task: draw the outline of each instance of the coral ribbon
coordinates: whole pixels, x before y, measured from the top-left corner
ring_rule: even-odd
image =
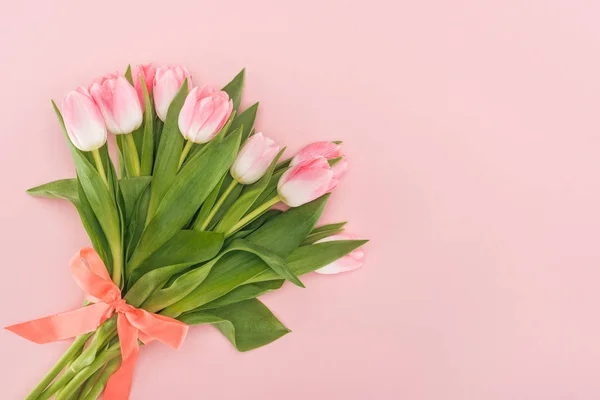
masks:
[[[69,338],[94,331],[106,320],[117,312],[117,331],[121,347],[122,361],[121,367],[108,381],[104,396],[108,400],[128,399],[133,370],[139,351],[138,338],[145,344],[155,339],[176,349],[180,347],[187,333],[189,326],[177,320],[145,311],[127,304],[121,297],[121,291],[112,281],[103,262],[95,250],[83,247],[69,263],[73,277],[86,294],[86,298],[94,304],[72,311],[54,315],[6,327],[9,330],[33,342],[41,344]]]

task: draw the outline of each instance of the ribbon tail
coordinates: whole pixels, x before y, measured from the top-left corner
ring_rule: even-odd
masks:
[[[107,319],[111,315],[112,311],[111,306],[105,303],[97,303],[72,311],[58,314],[9,326],[4,328],[28,340],[39,344],[43,344],[70,338],[93,331]]]
[[[138,329],[130,323],[126,315],[119,312],[117,322],[117,330],[121,347],[122,363],[119,369],[109,380],[106,387],[104,397],[105,400],[127,400],[129,396],[134,367],[139,354],[138,335]]]

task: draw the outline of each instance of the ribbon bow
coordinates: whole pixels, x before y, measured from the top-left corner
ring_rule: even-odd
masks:
[[[138,339],[145,343],[157,340],[175,349],[180,347],[187,333],[189,326],[177,320],[145,311],[127,304],[121,297],[121,291],[112,281],[104,264],[96,251],[90,248],[82,248],[70,263],[71,272],[75,280],[85,293],[87,299],[94,304],[71,311],[10,326],[7,329],[35,343],[42,344],[70,338],[96,330],[101,324],[117,312],[117,331],[121,347],[122,361],[121,367],[110,379],[107,384],[104,398],[108,400],[127,399],[129,395],[133,370],[139,351]]]

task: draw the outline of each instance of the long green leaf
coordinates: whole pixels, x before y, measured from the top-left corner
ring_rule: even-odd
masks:
[[[141,76],[137,78],[140,79],[143,91],[145,111],[144,112],[144,121],[142,145],[141,158],[141,176],[147,176],[152,175],[152,171],[154,159],[154,117],[154,109],[149,94],[149,90],[146,86],[145,80]]]
[[[342,223],[337,223],[325,225],[314,229],[307,237],[302,244],[305,245],[309,245],[314,243],[317,241],[335,234],[342,232],[346,222],[340,222]]]
[[[73,178],[69,179],[61,179],[28,189],[27,193],[35,197],[58,198],[67,200],[74,204],[78,203],[78,199],[77,180]]]
[[[210,259],[217,255],[223,244],[224,238],[223,234],[214,232],[201,232],[190,230],[183,230],[178,232],[168,241],[131,273],[130,280],[131,283],[135,282],[138,278],[152,270],[165,266],[183,264],[193,265]]]
[[[78,199],[78,203],[76,207],[83,225],[90,239],[94,248],[98,253],[105,264],[109,272],[112,272],[112,267],[111,263],[112,257],[106,236],[103,231],[101,226],[88,201],[82,186],[77,179]]]
[[[218,298],[228,293],[237,287],[246,283],[255,276],[271,268],[257,256],[244,252],[233,252],[221,258],[213,268],[209,276],[197,287],[184,298],[165,309],[162,313],[172,317],[176,317],[184,312],[192,310]],[[285,258],[295,248],[302,242],[315,225],[325,205],[329,195],[325,195],[320,198],[297,208],[293,208],[269,221],[247,237],[248,240],[257,245],[262,246]]]
[[[188,81],[186,79],[171,103],[168,110],[157,151],[153,174],[153,181],[151,187],[151,194],[147,217],[149,222],[154,216],[163,198],[173,183],[177,174],[179,160],[183,147],[184,139],[178,127],[178,120],[179,114],[188,93]]]
[[[244,252],[255,255],[274,270],[279,270],[284,268],[284,260],[275,254],[261,247],[246,240],[237,240],[232,242],[229,246],[216,257],[209,262],[197,268],[191,270],[182,275],[178,276],[171,284],[164,288],[153,293],[143,305],[145,309],[152,312],[161,310],[181,300],[201,284],[218,261],[229,253],[236,252]]]
[[[289,269],[299,276],[313,271],[327,265],[336,260],[348,254],[352,251],[367,243],[367,240],[344,240],[340,241],[333,241],[298,247],[286,258],[286,263]],[[281,278],[274,272],[269,270],[268,269],[248,280],[247,283],[263,282],[270,280],[278,280]]]
[[[242,133],[242,137],[241,142],[244,143],[249,136],[253,128],[259,104],[258,102],[257,102],[245,110],[233,119],[232,123],[230,127],[230,131],[233,131],[240,127],[243,127]]]
[[[268,344],[290,332],[272,313],[263,303],[256,299],[252,299],[227,306],[207,311],[199,311],[187,314],[180,318],[181,321],[191,325],[210,323],[218,329],[235,347],[238,351],[245,352]]]
[[[233,110],[236,111],[238,110],[240,105],[242,92],[244,84],[245,76],[245,67],[221,90],[225,91],[228,94],[233,103]]]
[[[119,183],[124,202],[125,212],[125,220],[130,221],[132,215],[135,207],[142,193],[148,186],[152,178],[149,176],[143,176],[139,177],[125,178],[119,181]]]
[[[236,303],[242,301],[252,299],[269,292],[280,289],[284,282],[283,278],[278,280],[274,280],[247,284],[238,287],[232,291],[221,297],[198,308],[192,311],[198,311],[212,309]]]
[[[136,268],[153,253],[158,249],[187,224],[233,162],[239,146],[240,130],[236,134],[232,134],[218,143],[211,143],[187,163],[177,175],[171,187],[164,197],[159,206],[154,217],[150,221],[143,233],[137,247],[133,253],[129,263],[132,271]]]

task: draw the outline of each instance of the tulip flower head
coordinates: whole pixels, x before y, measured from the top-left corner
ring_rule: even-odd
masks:
[[[341,145],[332,142],[326,141],[318,142],[312,143],[306,146],[299,151],[294,157],[290,163],[290,166],[293,166],[302,162],[320,157],[324,157],[328,160],[337,158],[342,156]]]
[[[358,248],[339,259],[315,271],[320,274],[336,274],[350,271],[358,269],[363,265],[364,251],[362,248]],[[355,240],[358,238],[353,235],[343,233],[339,233],[317,241],[314,244],[332,241],[349,240]]]
[[[212,88],[205,86],[201,88],[194,88],[188,95],[181,110],[178,121],[180,131],[185,138],[195,143],[206,143],[212,139],[220,130],[225,124],[231,113],[234,105],[225,91],[216,91]]]
[[[248,139],[240,151],[230,170],[231,174],[235,180],[242,184],[251,184],[259,180],[265,173],[280,149],[279,145],[273,140],[265,136],[261,133],[257,133]]]
[[[98,106],[104,118],[108,131],[114,134],[127,134],[132,132],[141,126],[143,116],[141,106],[136,92],[133,86],[122,76],[110,77],[105,78],[98,82],[93,83],[90,89],[90,94]]]
[[[143,112],[145,108],[145,102],[142,85],[140,79],[140,75],[143,80],[150,95],[153,89],[155,76],[156,72],[156,68],[154,64],[141,64],[132,68],[132,77],[134,85]]]
[[[288,169],[281,177],[278,183],[278,194],[282,201],[289,206],[296,207],[314,200],[328,192],[332,191],[338,185],[338,180],[334,177],[334,173],[326,158],[320,157],[314,159],[301,162]]]
[[[164,66],[156,69],[153,87],[153,93],[156,112],[159,118],[163,121],[165,121],[169,107],[173,99],[184,82],[187,77],[188,81],[188,87],[192,86],[191,78],[187,69],[181,66]]]
[[[107,132],[104,120],[100,111],[97,105],[84,88],[79,88],[75,91],[69,92],[64,99],[61,106],[62,115],[67,133],[71,141],[75,147],[82,151],[89,151],[96,150],[104,145],[107,139]]]

